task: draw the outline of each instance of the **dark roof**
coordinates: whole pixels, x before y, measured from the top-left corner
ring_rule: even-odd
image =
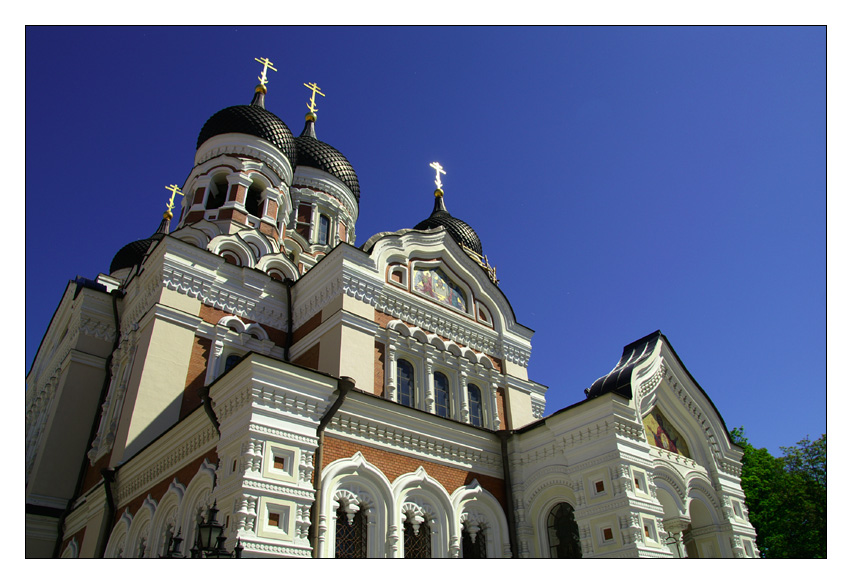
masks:
[[[595,381],[586,392],[587,398],[593,398],[608,393],[615,393],[629,399],[633,397],[631,382],[632,372],[636,365],[651,354],[662,335],[659,330],[624,347],[622,357],[616,366],[611,372]]]
[[[432,214],[426,219],[417,224],[414,228],[416,230],[426,230],[438,227],[443,226],[454,240],[460,245],[465,247],[482,256],[482,246],[479,238],[475,231],[469,225],[463,221],[450,215],[445,206],[443,200],[443,195],[436,196],[436,197],[435,205]]]
[[[111,274],[118,270],[125,268],[132,267],[141,263],[146,253],[153,242],[158,241],[163,238],[163,234],[158,233],[149,238],[132,242],[122,247],[114,257],[110,265],[109,272]]]
[[[360,201],[360,188],[357,176],[351,164],[343,154],[328,144],[317,139],[315,131],[315,121],[308,118],[301,136],[294,138],[297,152],[297,165],[315,168],[328,173],[342,181],[355,196],[356,201]]]
[[[228,107],[218,112],[209,118],[200,131],[197,142],[198,149],[204,142],[215,136],[228,133],[240,133],[256,136],[269,142],[278,148],[295,167],[296,157],[296,147],[293,135],[290,130],[282,120],[262,106],[255,103],[251,105],[239,105]]]

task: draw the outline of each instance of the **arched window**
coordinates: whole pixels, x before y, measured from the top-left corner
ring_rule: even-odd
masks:
[[[213,183],[209,185],[207,198],[206,209],[210,210],[219,208],[224,204],[229,186],[226,175],[222,174],[214,178]]]
[[[476,385],[472,384],[468,384],[468,399],[470,422],[473,425],[482,427],[483,423],[481,390]]]
[[[463,534],[462,549],[462,557],[468,559],[479,559],[487,557],[486,548],[486,537],[484,532],[480,531],[478,533],[474,533],[466,529]]]
[[[579,534],[579,529],[574,517],[574,511],[570,504],[562,502],[553,508],[548,517],[548,540],[551,558],[582,558]]]
[[[431,558],[431,531],[427,521],[419,525],[407,519],[404,525],[404,558]]]
[[[329,245],[330,225],[330,218],[325,215],[320,215],[319,222],[318,243],[325,245]]]
[[[402,358],[397,361],[397,368],[398,400],[402,405],[411,406],[415,406],[415,399],[414,370],[412,364]]]
[[[336,526],[335,557],[348,559],[361,558],[367,558],[367,523],[364,511],[360,510],[350,518],[341,504],[337,511]]]
[[[257,183],[252,183],[247,193],[245,206],[248,214],[257,217],[262,217],[262,194],[264,189]]]
[[[450,417],[449,381],[443,373],[437,372],[434,375],[435,406],[435,410],[437,414],[443,417]]]

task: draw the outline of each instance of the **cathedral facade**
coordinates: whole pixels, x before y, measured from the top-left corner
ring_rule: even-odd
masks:
[[[544,417],[546,386],[527,378],[533,331],[519,323],[473,228],[447,210],[437,163],[434,211],[414,228],[376,234],[356,247],[355,232],[361,194],[356,173],[344,155],[318,138],[313,104],[299,137],[265,106],[265,73],[250,105],[229,106],[210,117],[199,133],[193,168],[184,185],[171,187],[181,206],[177,227],[170,232],[171,206],[153,235],[120,248],[106,273],[69,282],[26,379],[26,557],[138,558],[219,556],[262,557],[434,558],[755,557],[754,537],[740,484],[741,450],[732,443],[720,414],[659,330],[626,346],[616,368],[590,385],[584,400]]]

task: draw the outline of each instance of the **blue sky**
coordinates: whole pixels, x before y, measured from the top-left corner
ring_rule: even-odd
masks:
[[[156,230],[168,199],[164,185],[184,182],[192,167],[197,134],[208,117],[226,106],[250,102],[260,69],[254,57],[268,57],[274,64],[265,105],[299,134],[311,93],[301,84],[315,81],[327,96],[318,100],[317,135],[349,157],[361,181],[361,209],[356,231],[358,246],[376,232],[412,227],[431,213],[434,173],[428,163],[441,161],[446,207],[475,229],[520,322],[536,331],[529,377],[549,387],[547,414],[583,399],[583,390],[614,367],[625,345],[660,328],[731,427],[744,426],[752,443],[772,450],[826,432],[826,30],[821,27],[603,27],[514,28],[257,27],[28,27],[26,33],[26,371],[68,280],[105,272],[117,249]]]

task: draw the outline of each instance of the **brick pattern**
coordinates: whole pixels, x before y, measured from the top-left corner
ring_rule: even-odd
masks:
[[[323,460],[324,468],[333,461],[353,456],[359,450],[369,462],[379,468],[391,483],[405,473],[414,472],[421,466],[451,494],[458,488],[471,483],[475,479],[499,501],[505,513],[507,512],[504,487],[505,481],[501,478],[497,478],[407,456],[378,449],[325,435]]]
[[[182,420],[202,403],[198,393],[198,389],[203,387],[206,375],[212,340],[196,336],[194,339],[191,356],[186,378],[184,391],[179,415],[179,419]]]
[[[202,304],[198,316],[205,322],[216,325],[220,320],[226,316],[233,316],[233,314],[228,312]],[[276,346],[284,346],[286,342],[286,332],[261,323],[258,324],[265,330],[270,339],[274,342]],[[246,325],[256,323],[256,321],[240,316],[240,318]]]
[[[374,394],[381,397],[384,393],[385,373],[385,344],[375,341],[375,348],[374,379]]]
[[[500,418],[499,430],[503,430],[507,429],[506,410],[506,388],[497,387],[497,405],[499,420]]]
[[[311,369],[318,370],[319,356],[319,350],[320,344],[317,343],[309,349],[292,362],[296,365],[307,367]]]
[[[322,312],[320,311],[314,315],[293,332],[293,343],[295,344],[316,328],[322,323]]]

